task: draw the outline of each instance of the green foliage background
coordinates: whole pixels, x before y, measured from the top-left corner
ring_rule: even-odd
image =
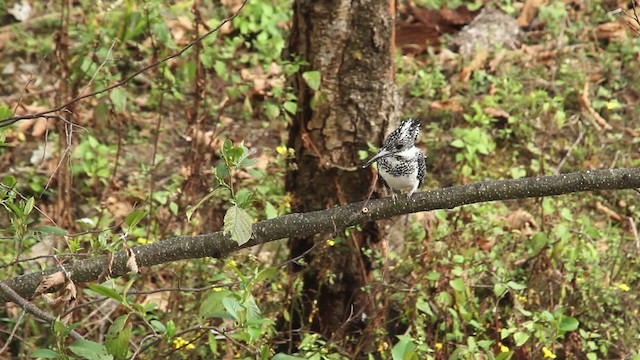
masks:
[[[291,195],[284,192],[282,180],[293,154],[286,147],[286,125],[298,107],[288,77],[298,71],[301,61],[283,61],[292,11],[292,1],[249,1],[240,16],[195,48],[116,89],[80,103],[74,111],[75,130],[69,165],[73,172],[74,223],[61,227],[46,218],[58,200],[54,174],[62,134],[51,129],[46,135],[19,124],[2,130],[0,206],[0,254],[2,279],[52,266],[63,259],[115,251],[160,240],[174,234],[213,232],[225,228],[237,241],[247,240],[246,224],[290,212]],[[368,251],[378,266],[369,290],[375,300],[389,299],[389,321],[371,339],[379,357],[397,359],[640,358],[639,279],[638,195],[630,190],[476,205],[408,216],[401,246],[385,255]],[[556,1],[541,5],[536,29],[527,33],[520,49],[498,49],[490,53],[487,65],[473,71],[467,82],[459,75],[472,60],[450,51],[411,55],[396,54],[397,82],[405,103],[403,114],[422,118],[421,146],[429,156],[427,188],[493,178],[534,176],[592,168],[640,166],[638,107],[640,84],[637,80],[640,39],[629,30],[623,39],[596,39],[598,24],[619,21],[607,12],[618,6],[611,2],[591,2],[589,6]],[[15,326],[20,336],[6,350],[14,356],[94,359],[167,356],[185,358],[346,359],[339,342],[308,331],[309,323],[296,330],[301,342],[285,350],[280,347],[292,334],[283,331],[300,304],[301,276],[286,270],[286,245],[282,242],[246,251],[226,260],[202,259],[142,270],[140,274],[79,287],[79,303],[96,302],[74,311],[69,324],[44,325],[28,316],[19,321],[20,310],[10,306],[0,312],[0,339],[6,340]],[[175,52],[234,12],[240,2],[197,3],[195,15],[193,2],[133,1],[118,2],[78,1],[69,10],[69,78],[58,79],[62,66],[54,60],[60,25],[60,4],[35,2],[32,22],[6,28],[13,40],[5,43],[0,65],[7,75],[0,98],[0,114],[11,114],[29,75],[34,96],[23,96],[20,114],[57,105],[51,86],[61,79],[80,91],[100,90],[145,65]],[[599,128],[581,102],[585,83],[591,84],[587,93],[593,109],[612,125],[612,131]],[[314,250],[327,254],[346,250],[349,229]],[[56,248],[59,258],[15,263],[17,259],[41,254],[43,245]],[[492,4],[515,16],[522,4],[503,0]],[[66,338],[71,328],[83,329],[88,340],[72,342]],[[40,297],[34,303],[60,315]],[[422,5],[438,9],[439,3],[422,1]],[[337,274],[326,274],[326,287]]]

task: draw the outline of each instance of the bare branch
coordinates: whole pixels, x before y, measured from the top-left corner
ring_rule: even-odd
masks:
[[[53,324],[57,318],[34,305],[14,291],[6,282],[0,280],[0,288],[9,301],[10,300],[19,305],[21,308],[35,316],[37,318]],[[73,329],[70,333],[71,336],[76,339],[80,339],[84,338]]]
[[[252,239],[240,247],[222,232],[192,236],[181,236],[133,248],[139,266],[146,267],[185,259],[209,257],[223,258],[240,249],[289,237],[306,237],[322,233],[329,233],[355,225],[405,214],[440,209],[448,209],[475,203],[559,195],[585,191],[635,189],[640,188],[640,168],[589,170],[559,175],[503,180],[489,180],[468,184],[430,190],[414,194],[411,198],[401,197],[395,202],[390,198],[370,200],[366,205],[363,201],[329,209],[304,213],[296,213],[258,222],[253,225]],[[107,254],[64,265],[70,279],[77,284],[97,280],[109,261]],[[30,299],[44,277],[61,270],[61,266],[16,277],[6,283],[21,296]],[[110,277],[118,277],[130,272],[126,264],[129,257],[125,251],[120,251],[112,257]],[[0,303],[12,299],[6,292],[0,294]]]

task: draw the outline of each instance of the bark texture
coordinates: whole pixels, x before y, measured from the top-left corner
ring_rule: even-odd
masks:
[[[367,142],[380,144],[390,123],[394,124],[398,117],[400,103],[395,86],[393,61],[394,1],[297,0],[294,4],[294,21],[290,43],[290,52],[309,63],[302,71],[319,71],[321,75],[320,87],[315,91],[309,87],[300,75],[296,80],[299,112],[296,116],[290,134],[290,146],[296,150],[295,169],[288,173],[287,189],[294,194],[293,211],[304,212],[323,209],[365,199],[373,179],[371,171],[361,169],[362,160],[358,156],[358,152],[367,148]],[[369,260],[361,253],[362,248],[375,248],[381,241],[383,231],[375,222],[363,224],[362,232],[351,231],[344,245],[328,253],[311,253],[306,256],[302,309],[293,309],[294,319],[293,328],[309,324],[312,330],[338,341],[351,332],[363,330],[359,318],[355,319],[349,315],[371,315],[373,304],[361,289],[367,282],[370,274]],[[306,252],[317,242],[340,233],[330,232],[322,236],[292,238],[290,244],[291,256],[296,257]]]
[[[454,208],[459,206],[483,202],[551,196],[584,191],[636,189],[640,188],[640,168],[591,170],[551,176],[503,180],[492,180],[415,193],[409,200],[401,196],[395,204],[391,198],[378,199],[367,202],[362,201],[329,209],[304,213],[295,213],[268,220],[261,221],[253,225],[251,240],[241,247],[221,232],[191,236],[181,236],[160,241],[147,245],[132,247],[139,267],[147,267],[185,259],[209,257],[223,258],[240,249],[289,237],[304,238],[378,220],[415,212]],[[63,270],[60,266],[18,276],[6,282],[20,297],[31,299],[36,289],[44,277],[59,271],[64,271],[78,284],[97,280],[109,264],[107,256],[102,255],[65,264]],[[128,256],[124,250],[114,254],[109,275],[113,278],[121,276],[131,271],[127,266]],[[0,291],[0,304],[11,299],[4,291]],[[10,263],[0,266],[2,268],[15,265]],[[58,290],[52,287],[48,292]]]

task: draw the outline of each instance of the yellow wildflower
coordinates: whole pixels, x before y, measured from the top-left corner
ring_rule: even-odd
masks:
[[[138,244],[143,245],[145,245],[149,243],[150,242],[149,239],[143,238],[144,237],[141,237],[137,238],[137,240]]]
[[[223,291],[223,289],[219,287],[216,287],[212,289],[214,292],[219,292]]]
[[[500,348],[500,351],[504,353],[504,352],[508,352],[510,351],[509,347],[506,346],[500,342],[498,344]]]
[[[190,343],[183,338],[182,337],[178,337],[173,340],[173,344],[176,349],[184,347],[185,348],[191,350],[191,349],[195,349],[195,345],[191,343]]]
[[[443,343],[436,342],[435,344],[435,348],[438,350],[441,350],[443,347]]]
[[[630,288],[627,284],[623,283],[619,285],[618,284],[618,288],[623,291],[626,292],[627,292],[631,289]]]
[[[335,245],[335,241],[332,239],[328,239],[327,241],[326,239],[326,244],[329,246],[333,246]]]
[[[549,350],[546,346],[542,348],[543,353],[545,358],[555,359],[557,356],[550,350]]]
[[[284,205],[286,208],[290,208],[291,206],[291,202],[293,199],[293,197],[291,193],[289,192],[287,192],[284,197],[283,200]]]
[[[276,147],[276,151],[279,155],[283,156],[287,155],[288,151],[287,147],[283,145],[281,145]]]
[[[619,103],[616,101],[607,101],[605,104],[606,108],[609,110],[615,109],[619,107]]]
[[[237,266],[237,262],[234,260],[232,259],[227,261],[227,265],[230,267],[236,268]]]

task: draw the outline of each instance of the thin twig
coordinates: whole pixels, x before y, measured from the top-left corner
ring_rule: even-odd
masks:
[[[165,57],[146,66],[136,71],[122,80],[103,89],[92,92],[88,94],[78,96],[64,104],[51,109],[33,114],[8,117],[4,119],[0,120],[0,128],[13,124],[21,120],[33,120],[62,110],[84,99],[98,95],[124,85],[137,76],[167,61],[180,56],[192,47],[200,42],[207,37],[216,32],[224,25],[237,17],[242,11],[248,1],[249,0],[244,0],[238,11],[231,16],[221,21],[221,22],[218,26],[198,37],[183,48],[177,52]]]
[[[566,154],[559,163],[554,172],[556,175],[560,174],[560,171],[563,166],[568,158],[570,157],[573,151],[582,140],[584,135],[584,131],[580,128],[578,136],[568,149]]]
[[[23,309],[22,310],[11,332],[4,345],[0,351],[0,355],[2,355],[8,347],[12,341],[12,340],[15,335],[18,328],[21,323],[23,317],[27,310]]]
[[[639,256],[640,256],[640,237],[635,223],[633,219],[633,217],[628,217],[628,219],[632,233],[634,236],[636,248],[636,250]]]

